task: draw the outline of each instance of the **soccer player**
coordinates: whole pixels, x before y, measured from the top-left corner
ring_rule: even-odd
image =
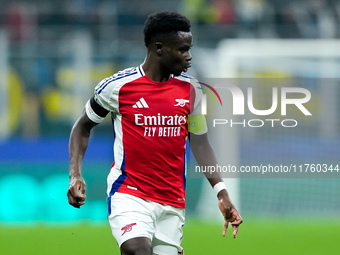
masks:
[[[83,112],[72,128],[69,145],[70,161],[70,180],[67,194],[69,203],[79,209],[85,202],[85,183],[81,175],[82,160],[88,145],[91,129],[102,121],[110,112],[114,129],[114,162],[108,177],[108,219],[114,236],[123,255],[138,254],[144,255],[159,254],[184,254],[181,244],[184,221],[185,195],[185,152],[186,140],[189,135],[190,148],[200,166],[216,165],[216,159],[207,137],[207,128],[204,116],[200,114],[201,91],[193,79],[185,74],[190,65],[192,57],[189,51],[192,46],[192,35],[190,31],[190,22],[183,16],[174,12],[161,12],[150,15],[144,25],[144,39],[147,50],[145,61],[139,66],[123,70],[101,81],[95,88],[93,97],[87,102]],[[223,236],[230,222],[235,237],[242,219],[231,202],[222,179],[218,176],[207,176],[209,182],[216,192],[219,201],[218,205],[225,219]]]

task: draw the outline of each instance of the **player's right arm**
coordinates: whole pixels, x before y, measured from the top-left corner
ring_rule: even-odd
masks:
[[[93,97],[89,100],[87,102],[84,110],[73,126],[70,136],[69,143],[69,158],[70,162],[69,177],[69,185],[67,195],[69,204],[74,207],[79,208],[85,204],[86,195],[85,194],[85,183],[81,173],[82,162],[86,152],[92,128],[103,121],[105,117],[109,112],[111,89],[109,85],[109,78],[108,78],[101,81],[95,88]]]
[[[67,193],[68,200],[69,204],[76,208],[80,208],[85,202],[86,197],[85,192],[85,182],[81,175],[81,171],[82,161],[84,157],[88,145],[91,129],[99,123],[97,123],[89,119],[85,111],[85,109],[74,125],[71,132],[69,142],[69,156],[70,160],[69,181],[69,185]]]
[[[85,182],[81,174],[81,168],[83,159],[88,146],[89,138],[91,133],[91,129],[103,121],[106,116],[110,111],[114,111],[117,104],[111,97],[115,88],[115,83],[110,82],[115,79],[109,77],[103,80],[96,86],[93,97],[87,101],[84,111],[75,123],[72,129],[69,141],[69,156],[70,160],[69,181],[69,187],[67,193],[69,204],[77,208],[79,208],[85,204]]]

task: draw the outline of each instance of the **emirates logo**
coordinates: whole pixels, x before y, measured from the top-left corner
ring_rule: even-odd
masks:
[[[129,224],[121,228],[121,229],[123,232],[121,236],[125,234],[126,232],[130,232],[132,230],[132,226],[136,225],[136,223],[132,223],[130,224]]]

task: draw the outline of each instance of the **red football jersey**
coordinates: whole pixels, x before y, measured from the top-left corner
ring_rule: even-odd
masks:
[[[95,89],[94,101],[108,112],[111,112],[114,129],[114,163],[108,178],[108,203],[115,192],[127,193],[141,198],[182,208],[185,208],[185,175],[186,167],[185,152],[186,140],[188,136],[188,116],[194,116],[200,114],[200,99],[201,91],[192,84],[192,79],[184,74],[177,77],[171,77],[167,82],[156,82],[149,79],[144,73],[141,66],[134,68],[129,68],[101,81]],[[99,123],[103,118],[91,104],[90,99],[86,106],[86,112],[90,119]],[[199,130],[199,133],[203,133],[207,130]]]

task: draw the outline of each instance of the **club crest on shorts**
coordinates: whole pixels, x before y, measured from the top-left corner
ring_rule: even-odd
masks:
[[[133,223],[129,224],[121,228],[121,229],[123,232],[121,235],[121,236],[125,234],[126,232],[130,232],[132,230],[132,226],[136,225],[136,223]]]

